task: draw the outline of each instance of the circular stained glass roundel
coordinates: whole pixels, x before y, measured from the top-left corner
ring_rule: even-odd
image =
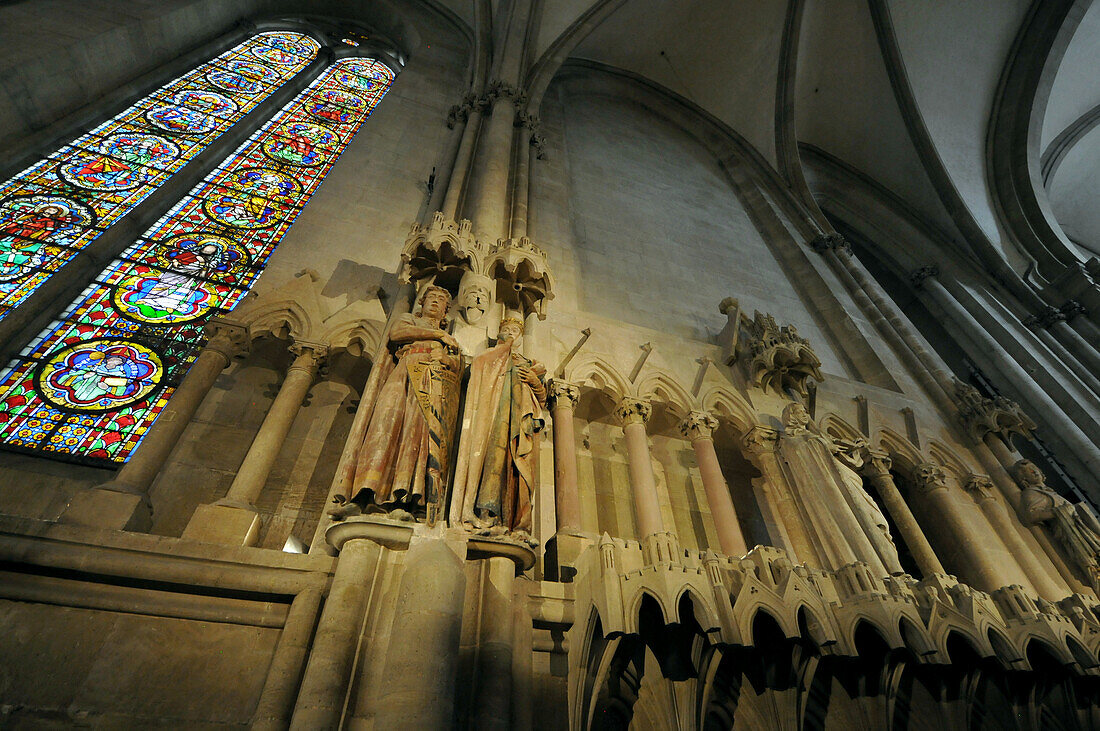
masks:
[[[143,401],[159,387],[164,374],[164,367],[158,354],[149,348],[136,342],[109,338],[100,338],[77,342],[59,349],[39,364],[34,376],[34,386],[44,400],[58,408],[93,413],[114,410]]]
[[[118,311],[131,320],[154,324],[177,324],[196,320],[208,314],[210,310],[221,305],[223,298],[234,291],[232,285],[239,283],[240,272],[251,262],[247,251],[237,243],[225,237],[203,233],[190,233],[171,237],[158,245],[142,260],[146,267],[137,268],[117,285],[112,294],[112,301]]]
[[[237,60],[233,60],[220,67],[212,69],[206,73],[207,80],[216,87],[225,91],[243,94],[253,94],[258,92],[267,84],[273,83],[278,77],[278,73],[265,65]]]
[[[268,32],[260,35],[259,39],[267,45],[278,49],[286,53],[295,55],[305,58],[312,58],[320,47],[314,39],[297,33],[287,32]]]
[[[295,122],[275,127],[264,141],[262,147],[265,154],[275,161],[297,166],[311,166],[320,164],[325,159],[324,148],[329,148],[339,143],[340,139],[335,133],[318,125],[300,122]]]
[[[334,89],[325,89],[308,101],[306,107],[309,114],[321,121],[332,124],[346,124],[356,121],[367,104],[361,97]]]
[[[227,186],[218,186],[203,204],[205,213],[215,221],[234,228],[251,229],[266,228],[286,219],[293,212],[295,196],[300,192],[300,184],[289,175],[261,168],[248,168],[236,172],[226,180]]]
[[[233,114],[237,108],[236,102],[226,96],[211,91],[193,90],[187,90],[173,94],[168,103],[152,108],[145,113],[146,120],[155,127],[177,134],[203,134],[211,131],[217,126],[219,117],[226,117]]]
[[[89,207],[63,196],[34,194],[10,196],[0,200],[0,283],[15,281],[46,265],[59,251],[59,246],[73,244],[95,221],[95,215]]]
[[[178,147],[166,139],[155,135],[132,133],[109,135],[98,143],[93,150],[72,155],[67,161],[59,165],[58,173],[61,178],[72,185],[89,190],[116,191],[128,190],[150,182],[162,169],[180,154]]]

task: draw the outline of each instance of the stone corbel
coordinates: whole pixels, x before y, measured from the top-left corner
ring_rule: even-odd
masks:
[[[746,322],[748,335],[748,350],[751,357],[749,367],[750,375],[756,386],[765,391],[770,387],[782,395],[788,388],[807,396],[807,383],[811,378],[819,382],[824,381],[820,371],[821,362],[806,339],[800,336],[793,325],[779,326],[773,316],[756,311],[752,320]]]

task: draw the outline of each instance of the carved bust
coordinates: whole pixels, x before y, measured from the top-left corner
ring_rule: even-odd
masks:
[[[457,304],[462,317],[468,324],[473,325],[477,324],[488,310],[492,303],[492,292],[493,280],[482,275],[469,272],[462,277]]]

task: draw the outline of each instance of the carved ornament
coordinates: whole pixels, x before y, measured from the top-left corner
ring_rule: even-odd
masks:
[[[987,434],[996,434],[1009,444],[1013,433],[1028,437],[1035,425],[1016,402],[1004,397],[986,398],[974,387],[956,379],[955,384],[955,394],[961,422],[970,434],[980,443]]]
[[[643,399],[632,397],[626,397],[621,400],[618,405],[615,412],[624,427],[631,425],[631,424],[646,423],[649,419],[652,413],[652,408],[649,402]]]
[[[406,240],[401,256],[404,265],[401,277],[403,284],[438,275],[452,269],[477,269],[473,264],[479,260],[486,247],[475,237],[469,220],[454,221],[446,218],[441,212],[437,212],[426,226],[414,223]]]
[[[248,352],[251,344],[251,335],[249,327],[245,324],[223,318],[213,318],[205,325],[204,332],[208,339],[205,349],[217,352],[225,357],[227,362],[236,356]]]
[[[514,292],[514,304],[525,313],[535,312],[541,321],[546,318],[545,304],[554,297],[554,280],[547,264],[546,253],[527,237],[501,239],[490,247],[484,261],[483,272],[497,281],[503,290]]]
[[[946,473],[940,466],[933,463],[922,463],[915,466],[912,471],[911,476],[912,481],[919,491],[926,494],[941,489],[946,489]]]
[[[1087,314],[1086,308],[1079,302],[1075,300],[1067,300],[1058,310],[1064,315],[1067,322],[1072,320],[1077,316]]]
[[[718,420],[712,415],[702,411],[693,411],[679,424],[679,428],[683,436],[693,442],[700,439],[710,439],[714,431],[718,428],[719,424]]]
[[[580,394],[580,388],[576,385],[556,378],[551,380],[548,386],[548,398],[551,404],[551,408],[558,406],[571,410],[575,410]]]
[[[932,264],[920,267],[912,272],[909,277],[910,283],[915,289],[920,289],[926,279],[939,276],[940,271],[937,265]]]
[[[819,370],[821,363],[807,340],[800,336],[793,325],[778,326],[773,316],[756,311],[753,320],[747,322],[748,338],[748,349],[751,356],[749,367],[750,374],[756,385],[766,391],[770,386],[782,395],[788,388],[803,395],[807,395],[807,381],[812,378],[820,382],[823,378]]]
[[[743,447],[746,452],[751,455],[756,455],[774,452],[778,443],[779,433],[777,430],[767,427],[757,425],[747,431],[742,441]]]
[[[1023,322],[1026,326],[1034,328],[1048,329],[1055,324],[1067,320],[1067,314],[1060,309],[1052,306],[1046,306],[1038,313],[1024,319]]]

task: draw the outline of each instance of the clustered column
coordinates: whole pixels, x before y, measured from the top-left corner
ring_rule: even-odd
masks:
[[[690,440],[694,451],[721,548],[727,556],[741,556],[748,552],[728,486],[722,473],[713,442],[712,434],[719,424],[716,418],[704,412],[692,411],[680,424],[681,433]]]

